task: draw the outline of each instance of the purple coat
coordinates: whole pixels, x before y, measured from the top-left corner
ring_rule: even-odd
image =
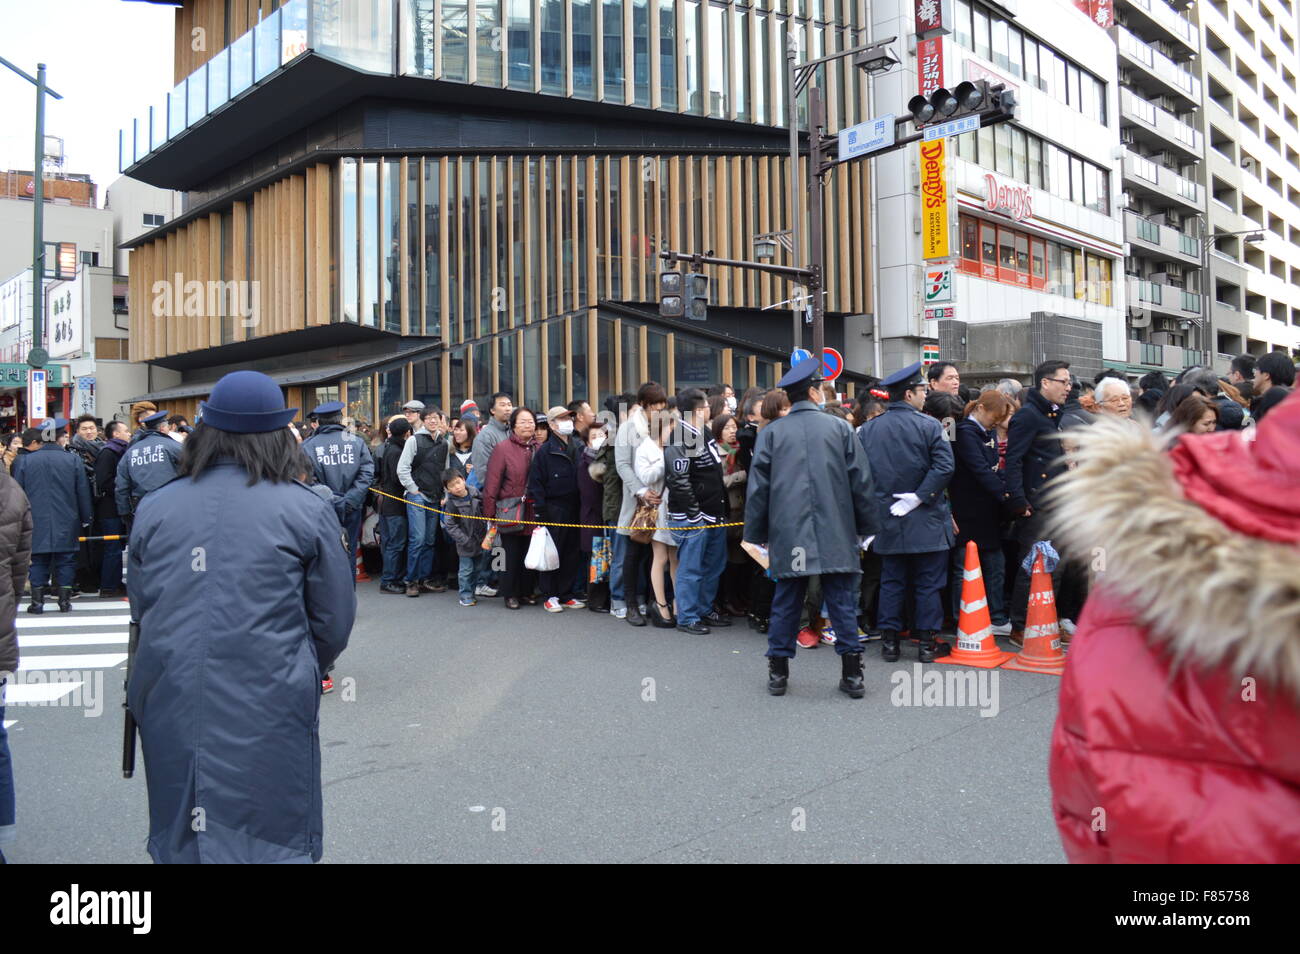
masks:
[[[603,525],[602,509],[604,488],[603,481],[594,479],[590,472],[593,464],[602,472],[605,464],[594,464],[597,452],[588,446],[584,446],[581,455],[581,463],[577,475],[580,499],[580,516],[578,522],[588,525]],[[592,541],[599,531],[592,529],[581,529],[580,534],[580,551],[588,553],[592,550]]]

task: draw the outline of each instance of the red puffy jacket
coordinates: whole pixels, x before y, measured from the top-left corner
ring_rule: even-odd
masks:
[[[1073,641],[1062,685],[1049,765],[1054,813],[1067,855],[1074,862],[1187,863],[1300,862],[1300,402],[1276,410],[1256,430],[1183,437],[1167,455],[1146,432],[1101,422],[1080,432],[1078,462],[1053,493],[1055,540],[1100,571]]]

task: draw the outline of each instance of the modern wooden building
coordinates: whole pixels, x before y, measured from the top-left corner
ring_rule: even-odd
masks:
[[[190,412],[223,372],[250,366],[276,377],[291,404],[305,408],[339,397],[361,423],[383,418],[412,397],[447,408],[503,390],[540,409],[581,396],[594,404],[651,378],[668,386],[772,384],[788,361],[793,333],[789,283],[751,271],[713,268],[708,321],[664,321],[657,311],[658,252],[667,248],[752,259],[754,235],[788,228],[791,220],[783,58],[788,38],[799,39],[802,61],[861,42],[866,0],[290,0],[185,0],[176,10],[176,86],[120,134],[123,173],[186,194],[184,214],[130,241],[131,358],[180,372],[182,383],[148,395],[167,409]],[[861,337],[871,308],[868,170],[851,162],[831,174],[827,213],[827,345],[844,350],[845,335]],[[866,79],[844,61],[820,69],[832,130],[864,119]]]

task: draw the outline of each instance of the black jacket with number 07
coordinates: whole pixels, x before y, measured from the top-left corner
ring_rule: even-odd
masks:
[[[728,512],[728,502],[723,480],[722,454],[710,435],[681,420],[676,424],[670,442],[664,449],[665,475],[667,494],[666,512],[671,521],[681,523],[714,523],[724,519]]]

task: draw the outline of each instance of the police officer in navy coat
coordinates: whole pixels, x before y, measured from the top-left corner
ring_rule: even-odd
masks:
[[[823,411],[825,398],[821,390],[821,358],[809,357],[795,364],[777,385],[787,390],[793,402],[790,412],[762,429],[758,434],[749,471],[743,540],[768,546],[769,572],[777,579],[768,630],[769,692],[781,696],[787,689],[789,659],[796,654],[796,634],[810,576],[820,576],[823,596],[837,637],[835,647],[841,661],[842,675],[839,688],[853,698],[862,698],[864,691],[856,609],[861,571],[860,554],[862,543],[878,531],[867,461],[848,422]]]
[[[948,555],[954,544],[954,532],[945,490],[955,470],[954,455],[939,420],[921,413],[928,389],[918,361],[881,381],[891,400],[885,412],[860,426],[858,434],[872,467],[875,501],[880,528],[873,549],[882,559],[878,617],[882,633],[882,657],[895,662],[900,656],[900,632],[903,628],[907,586],[910,579],[915,601],[915,625],[920,641],[920,662],[932,662],[941,653],[935,639],[943,621],[941,594],[947,577]]]
[[[57,419],[23,433],[24,439],[41,440],[40,448],[15,459],[12,477],[23,489],[29,499],[32,519],[31,560],[29,574],[31,602],[26,611],[36,614],[43,613],[43,597],[52,575],[58,590],[59,612],[70,612],[79,545],[78,538],[90,525],[93,519],[93,508],[89,484],[81,458],[57,445],[57,436],[67,425],[67,420]]]
[[[119,515],[127,519],[133,514],[141,498],[175,478],[183,445],[159,430],[159,425],[167,419],[167,410],[160,410],[142,419],[141,429],[136,432],[118,464],[115,499]]]
[[[333,497],[333,506],[340,523],[347,532],[351,553],[356,553],[367,494],[374,480],[375,470],[373,458],[365,441],[360,437],[347,431],[341,423],[344,406],[342,402],[327,402],[316,407],[312,414],[320,424],[311,437],[304,440],[301,447],[311,463],[314,482],[330,487]]]
[[[286,409],[280,389],[267,375],[241,370],[221,378],[202,407],[202,420],[187,440],[180,476],[141,501],[130,537],[128,591],[133,619],[139,622],[139,646],[130,671],[127,699],[140,728],[149,797],[149,854],[159,863],[310,863],[321,859],[323,823],[319,725],[322,674],[347,645],[356,610],[352,559],[332,505],[298,479],[306,465],[288,425],[297,409]]]

